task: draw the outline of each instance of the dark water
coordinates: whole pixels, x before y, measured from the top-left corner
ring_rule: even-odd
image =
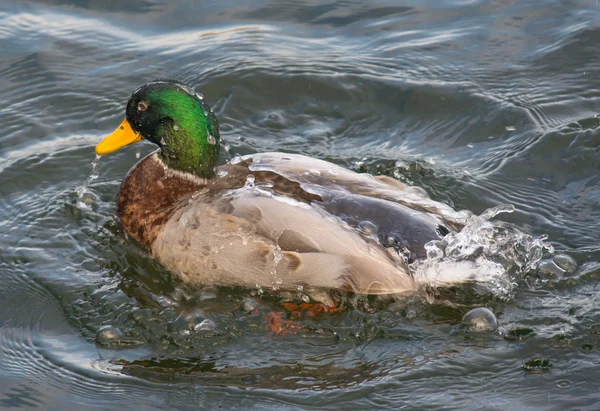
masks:
[[[600,230],[600,5],[593,1],[413,1],[397,2],[243,1],[198,2],[49,0],[43,1],[4,1],[0,6],[0,357],[0,409],[140,408],[145,409],[532,409],[600,409],[600,310]],[[140,84],[162,76],[188,82],[204,94],[221,120],[225,156],[275,150],[307,154],[359,170],[387,174],[426,189],[436,200],[477,214],[502,203],[514,204],[516,212],[497,216],[534,237],[546,234],[556,253],[568,255],[577,262],[576,272],[532,270],[514,279],[515,289],[507,296],[464,291],[448,307],[417,296],[388,304],[357,297],[344,313],[305,319],[303,332],[276,337],[264,326],[270,312],[280,310],[277,299],[263,295],[256,310],[248,314],[239,307],[244,298],[258,297],[255,290],[185,290],[173,283],[168,273],[120,234],[113,219],[115,194],[126,171],[153,147],[143,144],[101,159],[89,186],[95,144],[121,121],[127,96]],[[469,306],[486,305],[496,313],[501,327],[496,333],[468,334],[455,328]],[[111,331],[124,334],[117,340],[106,338]]]

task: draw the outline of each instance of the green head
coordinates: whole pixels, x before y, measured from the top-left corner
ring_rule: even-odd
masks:
[[[145,139],[159,146],[161,158],[169,168],[191,173],[206,178],[212,177],[219,156],[220,138],[217,119],[203,98],[186,85],[174,81],[158,80],[142,86],[134,92],[127,103],[125,119],[119,128],[96,147],[97,154],[107,154],[129,144]]]

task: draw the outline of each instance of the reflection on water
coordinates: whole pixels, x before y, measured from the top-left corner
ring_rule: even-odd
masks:
[[[598,75],[599,8],[595,1],[552,2],[524,1],[423,2],[229,1],[206,5],[194,2],[45,0],[22,2],[10,1],[0,5],[0,93],[2,97],[0,149],[0,407],[57,409],[133,405],[144,408],[278,408],[361,409],[368,408],[498,409],[599,407],[595,382],[600,340],[598,307],[600,254],[598,245],[600,108]],[[301,328],[278,336],[271,335],[268,320],[282,311],[281,297],[262,290],[224,289],[191,290],[175,282],[165,270],[120,233],[113,218],[116,192],[126,171],[153,147],[130,148],[93,164],[93,146],[120,122],[128,94],[142,83],[160,77],[182,80],[203,93],[219,117],[224,141],[223,162],[237,155],[276,150],[313,156],[354,170],[386,175],[425,189],[435,201],[479,215],[499,205],[511,204],[515,211],[476,221],[471,230],[430,247],[429,275],[435,274],[435,262],[471,253],[480,281],[457,287],[431,287],[423,294],[397,299],[342,295],[343,312],[296,315]],[[473,306],[488,306],[499,319],[496,333],[469,333],[458,329],[462,316]]]

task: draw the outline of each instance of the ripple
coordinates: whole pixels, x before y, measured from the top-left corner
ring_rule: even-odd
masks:
[[[0,12],[2,123],[0,138],[0,243],[0,330],[1,406],[31,408],[140,406],[144,408],[254,408],[258,409],[339,408],[508,408],[587,407],[597,366],[597,304],[600,252],[597,246],[600,192],[598,185],[599,103],[597,2],[576,3],[449,1],[399,6],[390,2],[279,2],[199,4],[152,1],[110,2],[47,0],[5,4]],[[506,202],[515,205],[515,213],[500,218],[533,235],[549,234],[548,241],[575,259],[579,266],[572,275],[549,279],[532,272],[519,281],[510,301],[485,300],[501,323],[497,334],[473,337],[454,332],[463,314],[482,298],[468,288],[453,290],[452,304],[430,304],[422,297],[392,301],[351,298],[344,314],[301,319],[306,332],[274,338],[265,327],[265,317],[282,309],[274,295],[258,298],[248,290],[188,290],[173,282],[169,274],[144,252],[122,237],[114,221],[114,197],[123,176],[137,156],[154,149],[148,143],[101,160],[98,177],[87,188],[92,207],[77,208],[77,193],[89,176],[94,145],[122,119],[125,99],[140,83],[159,77],[177,78],[197,86],[218,113],[229,148],[222,157],[274,149],[317,156],[353,168],[391,176],[426,189],[436,200],[477,213]],[[137,345],[103,347],[94,343],[98,330],[111,324]],[[523,375],[521,364],[535,358],[547,358],[554,367],[545,375]],[[191,310],[216,326],[192,331],[181,315]],[[528,330],[527,338],[505,340],[506,330]],[[249,297],[257,306],[249,313],[238,308]]]

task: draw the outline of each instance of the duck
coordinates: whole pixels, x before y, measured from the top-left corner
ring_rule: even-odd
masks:
[[[411,273],[410,264],[426,257],[426,245],[462,228],[466,217],[447,205],[433,200],[421,188],[408,185],[390,177],[358,173],[333,163],[299,154],[280,152],[264,152],[235,157],[229,162],[219,164],[221,140],[218,119],[201,94],[182,82],[171,80],[155,80],[136,89],[126,103],[125,118],[113,133],[104,138],[95,148],[96,154],[103,156],[140,141],[152,142],[159,148],[135,164],[123,179],[116,200],[116,219],[124,232],[184,284],[194,287],[220,286],[295,291],[299,290],[316,299],[327,300],[323,295],[335,290],[366,295],[402,294],[417,291],[422,284]]]

